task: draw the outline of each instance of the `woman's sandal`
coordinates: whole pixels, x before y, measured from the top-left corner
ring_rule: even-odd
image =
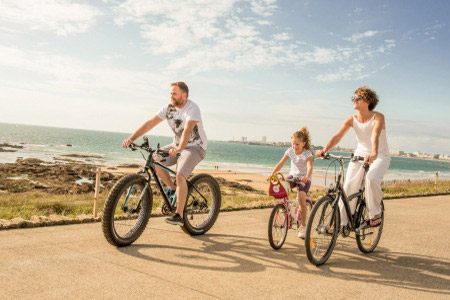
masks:
[[[368,222],[369,227],[377,227],[381,225],[382,218],[381,214],[379,217],[372,219],[369,221]],[[375,223],[376,222],[378,223],[374,224],[372,223]],[[376,221],[380,221],[378,222]]]

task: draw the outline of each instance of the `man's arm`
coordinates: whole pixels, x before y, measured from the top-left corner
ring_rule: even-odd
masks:
[[[142,136],[153,128],[163,120],[158,117],[159,116],[154,116],[140,127],[127,139],[123,141],[123,146],[124,148],[128,148],[130,144],[136,140],[138,138]]]
[[[170,155],[175,157],[177,153],[179,153],[183,151],[187,144],[189,140],[191,134],[198,121],[196,121],[190,120],[186,122],[181,138],[180,143],[177,149],[171,149],[169,152]]]

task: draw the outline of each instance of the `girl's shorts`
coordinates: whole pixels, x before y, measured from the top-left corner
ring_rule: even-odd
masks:
[[[295,178],[295,180],[295,182],[291,181],[288,181],[292,190],[294,188],[297,187],[298,189],[298,191],[303,191],[307,194],[310,188],[311,182],[309,179],[305,184],[304,182],[304,184],[300,182],[300,178]],[[289,175],[285,178],[289,180],[290,180],[294,179],[293,175]]]

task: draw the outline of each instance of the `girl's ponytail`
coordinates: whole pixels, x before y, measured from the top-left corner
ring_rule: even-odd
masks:
[[[311,150],[311,143],[310,134],[306,126],[303,126],[299,131],[295,132],[292,136],[292,138],[298,139],[304,142],[305,142],[305,144],[304,148],[308,150]]]

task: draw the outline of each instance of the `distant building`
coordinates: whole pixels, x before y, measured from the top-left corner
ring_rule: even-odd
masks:
[[[391,155],[397,156],[401,156],[405,155],[405,152],[401,150],[391,150],[389,151]]]
[[[247,137],[242,137],[242,141],[243,143],[247,143]]]
[[[264,136],[262,138],[262,144],[266,144],[267,142],[267,138],[268,137]]]

